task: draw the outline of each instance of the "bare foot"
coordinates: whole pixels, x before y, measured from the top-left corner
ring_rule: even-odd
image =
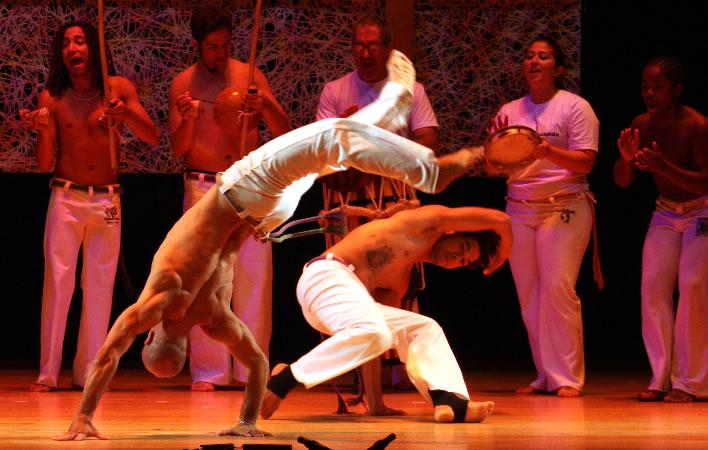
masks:
[[[568,386],[562,386],[557,390],[556,394],[558,397],[565,398],[576,398],[581,396],[582,392],[578,389]]]
[[[531,386],[528,386],[517,389],[515,392],[516,395],[536,395],[546,393],[543,391],[535,388]]]
[[[664,398],[664,402],[679,403],[688,403],[694,401],[694,396],[682,390],[678,389],[671,389]]]
[[[441,192],[453,181],[462,176],[474,171],[478,165],[482,166],[486,164],[482,147],[464,147],[457,151],[441,156],[437,158],[439,169],[437,184],[435,188],[435,192]]]
[[[486,417],[493,413],[494,406],[494,402],[490,401],[478,402],[468,401],[467,408],[464,420],[465,423],[479,423],[486,419]],[[439,405],[434,407],[434,417],[436,422],[441,423],[449,423],[454,421],[454,413],[452,409],[449,405]]]
[[[642,402],[653,402],[660,401],[664,400],[666,393],[661,391],[648,389],[647,390],[641,391],[638,395],[637,399]]]
[[[485,154],[484,147],[478,146],[480,147],[466,147],[460,150],[464,150],[467,158],[466,165],[468,175],[480,175],[486,172],[488,168],[488,166]]]
[[[31,384],[30,391],[33,392],[45,393],[48,392],[53,392],[57,390],[57,387],[47,385],[35,382],[32,386]]]
[[[261,406],[260,415],[263,419],[267,419],[272,416],[279,406],[282,400],[282,399],[275,394],[271,391],[266,389],[265,395]],[[271,377],[277,375],[288,367],[288,365],[284,363],[280,363],[275,365],[271,372]]]
[[[399,410],[391,408],[385,405],[380,406],[375,408],[367,408],[367,414],[370,416],[402,416],[407,414],[404,410]]]
[[[411,61],[402,53],[394,49],[390,54],[386,65],[388,72],[388,79],[402,86],[412,94],[413,91],[416,75],[415,69]]]
[[[211,392],[215,391],[215,385],[209,382],[201,381],[197,382],[196,382],[191,385],[191,389],[192,391],[201,392]]]

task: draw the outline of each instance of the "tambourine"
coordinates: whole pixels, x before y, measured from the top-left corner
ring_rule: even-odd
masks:
[[[526,166],[535,159],[534,154],[537,145],[541,142],[541,138],[536,131],[528,127],[518,125],[501,128],[487,137],[484,142],[485,154],[487,161],[494,167],[503,171],[507,171],[520,168]]]

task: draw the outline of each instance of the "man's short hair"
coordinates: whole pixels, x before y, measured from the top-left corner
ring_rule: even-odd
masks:
[[[351,40],[353,45],[357,30],[363,27],[368,26],[372,26],[377,27],[380,31],[382,44],[385,46],[389,46],[392,41],[390,32],[386,23],[382,20],[378,18],[371,16],[367,16],[359,19],[355,22],[352,28],[351,33]]]
[[[233,28],[231,15],[226,13],[223,9],[212,5],[208,5],[196,9],[193,13],[190,21],[190,25],[192,36],[197,42],[201,42],[211,33],[218,30],[225,29],[231,34]]]

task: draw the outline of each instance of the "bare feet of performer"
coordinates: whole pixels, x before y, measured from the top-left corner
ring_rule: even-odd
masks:
[[[669,391],[664,398],[664,402],[677,403],[689,403],[694,401],[695,397],[691,394],[680,389],[673,388]]]
[[[576,398],[582,396],[582,391],[572,387],[568,386],[562,386],[555,391],[556,396],[563,398]],[[541,395],[548,394],[548,392],[535,388],[531,386],[528,386],[517,389],[515,392],[516,395]]]

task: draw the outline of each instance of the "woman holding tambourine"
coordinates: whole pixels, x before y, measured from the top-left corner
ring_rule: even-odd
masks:
[[[565,71],[565,58],[558,44],[551,38],[541,37],[532,41],[526,52],[523,63],[523,72],[529,88],[528,95],[503,105],[495,117],[485,147],[490,165],[508,173],[507,213],[511,216],[514,239],[510,264],[538,375],[530,385],[517,390],[517,394],[555,393],[560,397],[576,397],[581,394],[584,383],[584,362],[581,305],[575,290],[579,270],[593,227],[592,197],[586,177],[595,163],[599,141],[599,122],[590,105],[585,99],[559,88],[558,79]]]

